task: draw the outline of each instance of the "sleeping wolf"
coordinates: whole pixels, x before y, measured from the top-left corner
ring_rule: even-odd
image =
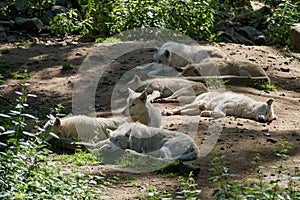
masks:
[[[229,59],[219,58],[213,58],[205,60],[203,62],[190,64],[183,68],[182,76],[199,76],[220,75],[234,75],[238,76],[259,77],[268,77],[265,71],[258,65],[249,62]],[[211,72],[215,67],[216,71]]]
[[[132,89],[136,91],[137,92],[141,92],[146,91],[147,94],[152,94],[156,91],[157,91],[157,95],[152,95],[150,100],[152,101],[156,99],[167,98],[171,100],[172,99],[178,99],[179,97],[188,96],[196,96],[203,93],[209,91],[203,83],[191,81],[179,78],[170,78],[166,77],[162,78],[156,78],[150,79],[143,81],[140,80],[139,76],[135,75],[132,81],[128,82],[127,86],[118,91],[122,93],[127,87]]]
[[[188,45],[180,43],[174,42],[168,42],[164,44],[163,44],[154,55],[154,62],[163,64],[169,66],[179,68],[185,67],[187,64],[194,63],[199,63],[205,59],[211,57],[226,58],[226,55],[219,49],[215,47],[202,46],[198,45]]]
[[[148,127],[142,124],[138,123],[125,123],[115,130],[110,133],[110,141],[113,145],[111,146],[116,146],[124,150],[130,150],[127,151],[141,156],[145,155],[149,155],[158,158],[166,159],[179,160],[186,161],[196,159],[198,155],[198,149],[196,145],[193,141],[188,135],[178,132],[171,131],[163,129]]]
[[[128,89],[129,95],[127,99],[127,104],[124,110],[123,109],[123,114],[128,115],[133,120],[131,121],[137,122],[137,121],[148,126],[152,127],[156,127],[160,128],[162,125],[162,117],[160,111],[151,104],[147,99],[147,93],[145,92],[139,93],[135,92],[129,88]]]
[[[201,116],[206,116],[215,118],[229,116],[234,116],[244,118],[253,119],[260,122],[270,122],[276,118],[272,107],[273,99],[270,99],[266,102],[262,102],[254,100],[244,95],[231,92],[222,92],[224,93],[216,92],[210,92],[199,95],[195,100],[195,101],[180,108],[176,109],[172,111],[166,112],[167,115],[184,114],[195,114],[201,112]]]
[[[44,126],[45,132],[40,135],[41,137],[45,137],[46,141],[52,139],[51,133],[54,133],[56,136],[64,138],[70,138],[74,140],[78,140],[79,139],[84,141],[88,141],[92,139],[103,140],[108,138],[108,134],[107,129],[111,129],[112,130],[117,129],[119,125],[125,122],[127,120],[124,118],[96,118],[83,115],[75,115],[73,116],[69,116],[62,118],[51,116],[51,118]]]

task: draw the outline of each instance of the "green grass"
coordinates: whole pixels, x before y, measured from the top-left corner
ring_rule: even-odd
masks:
[[[24,72],[14,71],[16,72],[11,72],[10,75],[12,78],[17,79],[21,79],[26,80],[30,78],[30,76],[27,70],[22,71]]]
[[[122,42],[121,39],[113,37],[108,37],[110,38],[106,38],[104,41],[104,42],[109,43],[118,43]]]
[[[277,90],[275,86],[268,83],[269,82],[263,81],[257,81],[255,82],[249,86],[260,90],[265,90],[270,91],[277,92]]]
[[[58,155],[48,160],[53,161],[63,161],[68,163],[75,167],[89,165],[95,165],[101,163],[97,157],[90,153],[85,151],[77,150],[74,154],[70,155]]]

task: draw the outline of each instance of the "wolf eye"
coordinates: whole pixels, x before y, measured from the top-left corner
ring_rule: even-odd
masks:
[[[132,102],[131,106],[135,106],[137,104],[133,103]]]

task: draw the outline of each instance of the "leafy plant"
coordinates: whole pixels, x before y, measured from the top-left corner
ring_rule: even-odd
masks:
[[[51,33],[55,34],[64,35],[62,36],[73,34],[80,34],[84,35],[88,33],[91,28],[92,30],[93,24],[92,19],[88,18],[83,19],[77,9],[68,9],[70,10],[66,13],[60,13],[56,15],[52,21],[50,21],[50,28]]]
[[[94,199],[99,197],[103,192],[101,188],[109,184],[104,178],[102,174],[92,176],[70,168],[63,167],[56,162],[48,159],[51,151],[47,149],[48,144],[41,141],[29,130],[27,130],[27,124],[34,120],[38,119],[27,112],[25,108],[28,108],[27,99],[36,96],[28,93],[26,88],[29,84],[23,83],[21,91],[15,91],[20,96],[9,110],[1,111],[0,116],[1,125],[0,128],[0,187],[0,199]],[[80,159],[91,160],[91,157],[87,158],[82,154],[78,154]],[[102,187],[94,187],[99,185]]]
[[[195,183],[193,173],[191,172],[188,177],[189,178],[185,178],[181,176],[178,179],[179,185],[180,183],[179,191],[173,194],[165,191],[161,192],[157,192],[155,188],[153,186],[149,185],[146,186],[146,199],[149,200],[169,199],[180,199],[195,200],[200,198],[196,197],[200,194],[201,190],[197,190],[196,188],[197,184]]]
[[[61,155],[54,157],[48,160],[55,161],[64,161],[71,164],[76,167],[81,166],[87,165],[88,164],[92,165],[99,164],[99,161],[97,157],[92,154],[81,150],[77,150],[72,156],[68,155]]]
[[[81,5],[81,10],[74,9],[70,9],[68,13],[63,13],[59,14],[52,20],[50,29],[53,34],[67,35],[70,34],[79,34],[83,36],[88,36],[95,35],[102,40],[107,37],[129,30],[136,28],[156,27],[174,30],[190,36],[191,37],[198,40],[205,39],[210,39],[212,36],[211,30],[213,25],[214,13],[216,6],[214,1],[209,0],[187,1],[173,1],[165,0],[161,1],[149,0],[150,1],[132,0],[104,1],[96,0],[88,0],[86,1],[79,1]],[[144,33],[150,34],[148,29]]]
[[[277,45],[286,46],[290,44],[290,26],[295,23],[298,23],[300,20],[300,11],[298,6],[300,3],[300,1],[288,0],[281,0],[277,2],[276,6],[274,5],[272,14],[267,20],[268,30],[268,34],[270,38],[270,43],[274,45]]]
[[[270,91],[277,92],[277,90],[275,86],[268,83],[269,82],[263,81],[257,81],[252,84],[250,86],[257,89],[261,90],[265,90]]]
[[[11,72],[10,75],[12,78],[17,79],[22,79],[26,80],[30,78],[30,76],[27,70],[26,69],[22,72],[24,73],[18,72],[20,71]]]

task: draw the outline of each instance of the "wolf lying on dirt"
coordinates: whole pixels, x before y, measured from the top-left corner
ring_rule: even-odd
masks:
[[[53,138],[49,132],[53,133],[59,137],[66,138],[70,138],[76,140],[80,139],[84,141],[87,141],[92,139],[103,140],[108,138],[108,134],[107,129],[113,130],[118,128],[118,126],[126,121],[126,118],[99,118],[91,117],[83,115],[75,115],[73,116],[69,116],[62,118],[51,116],[51,118],[44,126],[45,132],[40,135],[42,137],[47,137],[44,139],[49,140]]]
[[[265,71],[258,65],[249,62],[229,59],[219,58],[213,58],[205,60],[203,62],[190,64],[183,68],[182,76],[199,76],[220,75],[235,75],[239,76],[260,77],[268,77]],[[212,71],[213,68],[215,68],[215,71]]]
[[[272,107],[273,99],[270,99],[265,102],[260,102],[252,99],[244,95],[231,92],[208,92],[198,96],[191,104],[188,104],[180,108],[165,112],[167,115],[186,114],[198,114],[201,110],[201,116],[213,117],[214,118],[229,116],[234,116],[244,118],[253,119],[260,122],[270,122],[276,118]]]
[[[148,126],[152,127],[156,127],[160,128],[162,125],[162,117],[160,111],[151,104],[147,99],[147,94],[145,91],[141,93],[134,92],[134,91],[129,88],[128,89],[129,95],[127,99],[127,104],[125,108],[122,113],[129,116],[132,120],[132,121],[137,122],[137,121]]]
[[[112,144],[114,151],[116,146],[133,154],[142,156],[149,155],[158,158],[178,160],[187,161],[196,159],[198,155],[198,149],[192,138],[185,134],[178,132],[171,131],[163,129],[148,127],[142,124],[138,123],[125,123],[115,130],[110,132],[110,141]]]
[[[162,78],[156,78],[150,79],[143,81],[140,80],[139,76],[135,75],[132,81],[128,82],[127,86],[126,86],[120,90],[119,91],[119,92],[123,92],[127,87],[132,89],[136,91],[137,92],[141,92],[145,91],[148,94],[153,94],[155,90],[156,91],[158,92],[158,95],[153,95],[151,99],[149,100],[153,101],[160,98],[177,99],[178,97],[187,96],[196,96],[203,93],[208,91],[208,90],[204,84],[200,82],[196,82],[183,79],[179,78],[170,78],[166,77]]]
[[[184,67],[188,64],[193,63],[199,63],[205,59],[208,58],[212,57],[225,58],[226,56],[221,50],[215,47],[202,46],[198,45],[188,45],[180,43],[174,42],[168,42],[164,44],[163,44],[154,55],[154,62],[163,64],[168,66],[180,68]]]

